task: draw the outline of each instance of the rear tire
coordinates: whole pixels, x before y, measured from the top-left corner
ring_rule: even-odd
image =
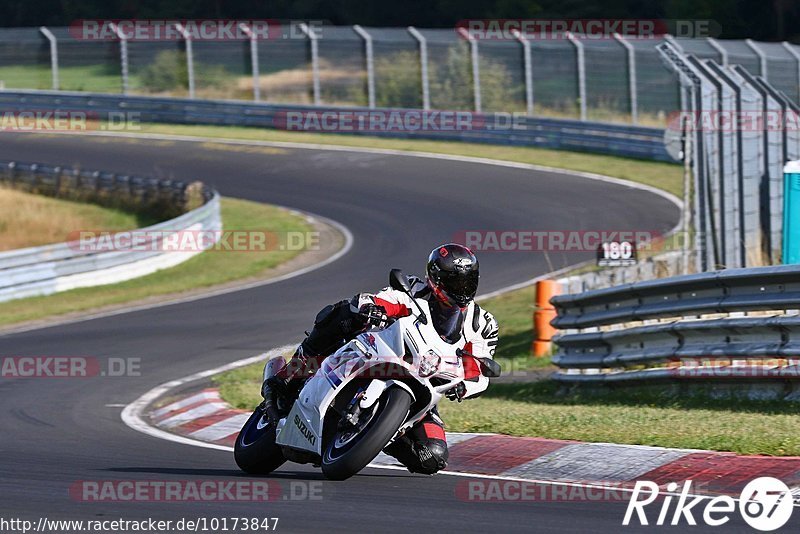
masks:
[[[343,434],[337,430],[323,446],[322,470],[327,479],[334,480],[344,480],[354,475],[360,471],[376,457],[394,435],[405,420],[413,400],[409,393],[400,387],[393,386],[384,391],[378,400],[376,411],[365,428],[354,437],[344,443],[340,443]],[[339,423],[335,419],[332,423]]]
[[[258,475],[269,474],[286,462],[280,446],[275,443],[276,437],[275,426],[265,413],[263,409],[259,406],[248,419],[236,439],[234,450],[234,458],[240,469],[249,474]]]

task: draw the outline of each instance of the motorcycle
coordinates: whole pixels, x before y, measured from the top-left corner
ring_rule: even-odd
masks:
[[[464,352],[464,340],[452,345],[442,339],[431,324],[427,301],[413,298],[409,282],[399,269],[390,271],[390,286],[411,296],[416,309],[411,315],[396,319],[384,328],[372,328],[358,335],[323,361],[319,370],[307,380],[287,414],[279,418],[260,405],[245,423],[236,440],[234,454],[237,465],[249,474],[268,474],[288,461],[321,466],[325,478],[342,481],[361,471],[388,445],[424,418],[440,401],[447,391],[464,381],[463,357],[471,355]],[[488,377],[500,377],[501,365],[489,358],[476,358],[484,375]],[[283,358],[275,358],[265,366],[264,379],[273,376],[285,363]]]

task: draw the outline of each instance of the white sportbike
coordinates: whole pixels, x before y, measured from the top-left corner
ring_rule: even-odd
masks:
[[[464,341],[453,344],[443,341],[429,320],[430,314],[426,300],[415,299],[417,309],[409,316],[397,319],[383,329],[370,329],[360,334],[324,360],[320,368],[305,384],[285,417],[278,418],[267,413],[262,404],[253,413],[240,431],[235,444],[235,459],[240,469],[252,474],[269,474],[287,461],[320,465],[325,476],[334,480],[344,480],[359,472],[373,460],[381,450],[424,418],[442,399],[445,392],[455,387],[465,379],[462,361]],[[391,270],[389,285],[410,295],[409,282],[399,270]],[[482,374],[489,377],[500,376],[500,364],[488,358],[479,358]],[[265,365],[265,380],[285,364],[283,358],[278,358]]]

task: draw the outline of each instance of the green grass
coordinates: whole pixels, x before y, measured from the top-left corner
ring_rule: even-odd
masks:
[[[200,254],[177,266],[159,271],[143,277],[116,284],[78,289],[43,297],[36,297],[0,303],[0,325],[5,325],[113,305],[117,305],[150,297],[179,293],[260,275],[297,255],[300,251],[278,250],[237,252],[211,251]],[[225,198],[221,201],[224,230],[242,230],[255,229],[274,232],[298,231],[303,232],[312,231],[312,226],[300,215],[294,214],[284,209],[249,201]]]
[[[264,363],[256,363],[214,376],[211,380],[219,389],[221,397],[234,407],[240,409],[251,410],[261,402],[262,398],[260,394],[263,373]],[[288,360],[292,354],[288,354],[284,357]]]
[[[535,294],[535,286],[525,288],[480,302],[480,306],[494,314],[500,328],[499,335],[499,341],[495,357],[502,366],[505,373],[534,368],[542,368],[553,367],[549,357],[539,358],[533,357],[531,348],[533,340],[532,323],[532,315],[534,310]]]
[[[477,432],[492,432],[520,436],[534,436],[559,439],[729,451],[744,454],[765,454],[779,456],[800,456],[800,439],[797,435],[800,419],[796,404],[777,401],[753,401],[730,398],[714,399],[701,395],[680,397],[667,394],[660,389],[630,388],[595,394],[587,392],[559,395],[558,386],[550,381],[522,384],[495,384],[482,397],[459,404],[443,403],[440,407],[448,431]]]
[[[59,86],[61,90],[74,91],[85,91],[109,93],[120,93],[122,89],[121,76],[118,71],[114,72],[111,64],[99,64],[86,66],[60,66],[59,71]],[[47,64],[24,66],[19,65],[0,67],[0,79],[7,89],[52,89],[52,76],[49,63]]]

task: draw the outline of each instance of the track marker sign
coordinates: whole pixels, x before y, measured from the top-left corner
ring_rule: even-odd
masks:
[[[623,267],[637,264],[637,247],[635,241],[607,241],[600,244],[597,250],[597,265],[601,267]]]

